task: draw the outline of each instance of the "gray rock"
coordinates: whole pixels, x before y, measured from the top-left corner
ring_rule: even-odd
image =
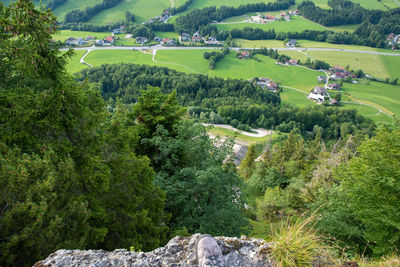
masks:
[[[99,267],[120,266],[132,267],[157,266],[182,267],[197,266],[195,247],[197,241],[201,235],[197,234],[188,237],[176,237],[170,240],[166,246],[158,248],[150,252],[131,252],[124,249],[118,249],[111,252],[100,250],[59,250],[49,256],[47,259],[37,262],[33,267],[74,266]],[[252,267],[273,267],[270,258],[269,253],[272,243],[267,243],[261,239],[248,238],[214,237],[220,247],[227,267],[235,266]]]

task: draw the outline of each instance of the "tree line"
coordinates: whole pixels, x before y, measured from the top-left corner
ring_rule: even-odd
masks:
[[[318,7],[311,1],[305,1],[299,4],[298,8],[303,16],[306,18],[325,26],[331,26],[353,24],[357,24],[362,22],[368,15],[368,10],[364,9],[359,5],[347,0],[329,0],[328,4],[332,9],[325,9]]]
[[[274,2],[241,5],[238,8],[223,6],[217,9],[215,6],[211,7],[207,7],[202,9],[198,9],[191,11],[187,14],[178,18],[175,23],[175,30],[180,33],[185,32],[189,33],[193,33],[198,30],[201,26],[205,26],[214,21],[220,21],[229,17],[242,15],[251,12],[255,12],[276,11],[286,9],[295,4],[295,0],[281,0]]]
[[[187,10],[194,1],[195,0],[188,0],[184,2],[184,4],[178,7],[174,7],[166,9],[170,12],[170,14],[171,16],[182,12]]]
[[[229,47],[226,46],[220,51],[204,52],[203,55],[204,58],[208,60],[209,60],[209,65],[210,69],[214,69],[217,62],[221,60],[227,55],[229,54]]]
[[[200,121],[205,122],[231,124],[236,127],[245,128],[249,127],[256,128],[278,129],[283,132],[289,132],[297,127],[304,134],[313,129],[314,125],[319,125],[324,128],[323,137],[327,139],[336,139],[345,134],[360,132],[370,133],[374,128],[374,123],[358,114],[356,110],[342,109],[335,107],[324,107],[318,106],[314,107],[300,108],[280,105],[280,99],[279,94],[265,90],[247,81],[232,79],[224,80],[224,79],[195,74],[186,74],[160,67],[129,64],[119,64],[115,65],[106,65],[85,70],[77,74],[77,80],[82,81],[89,80],[101,91],[104,99],[109,100],[109,105],[113,106],[117,99],[127,104],[136,103],[141,89],[145,89],[148,85],[160,87],[162,92],[169,93],[176,89],[178,103],[187,107],[189,115]],[[344,131],[342,125],[354,125]]]
[[[47,4],[46,8],[53,9],[54,9],[62,5],[68,1],[69,0],[52,0]]]

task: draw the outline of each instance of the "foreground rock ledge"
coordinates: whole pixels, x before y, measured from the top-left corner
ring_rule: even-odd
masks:
[[[190,237],[176,237],[170,240],[166,246],[158,248],[150,252],[130,252],[124,249],[120,249],[110,252],[99,250],[59,250],[49,256],[47,259],[37,262],[33,267],[68,266],[86,266],[91,267],[126,266],[167,266],[171,267],[184,266],[197,266],[195,247],[196,241],[200,238],[201,234],[196,234]],[[261,239],[248,238],[214,237],[221,249],[227,266],[236,266],[251,267],[256,266],[273,267],[268,253],[273,243],[267,243]]]

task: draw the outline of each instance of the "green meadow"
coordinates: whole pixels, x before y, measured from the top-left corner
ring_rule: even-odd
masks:
[[[356,84],[344,83],[343,88],[344,94],[348,95],[354,101],[372,105],[377,107],[390,114],[400,114],[400,85],[393,85],[382,83],[370,81],[364,84]]]
[[[80,61],[81,57],[86,53],[86,50],[75,50],[75,55],[73,55],[66,67],[67,71],[70,73],[74,73],[86,68],[88,68],[88,66],[84,64],[81,64]]]
[[[302,93],[292,89],[286,88],[282,88],[282,90],[280,94],[281,98],[282,104],[288,104],[297,106],[302,107],[312,105],[316,105],[316,103],[307,99],[307,95],[306,93]]]
[[[152,55],[150,51],[146,53],[138,51],[124,50],[93,50],[86,56],[85,61],[95,66],[99,66],[103,64],[125,63],[129,63],[153,65],[167,67],[180,71],[188,73],[197,73],[224,78],[234,78],[247,79],[255,77],[268,77],[277,82],[285,86],[296,88],[304,92],[302,93],[292,89],[284,88],[281,93],[282,103],[300,106],[314,105],[315,103],[306,99],[306,95],[316,84],[316,78],[322,73],[297,66],[286,66],[276,65],[274,60],[266,56],[258,55],[253,59],[238,59],[233,51],[216,65],[214,70],[209,69],[208,61],[204,59],[202,55],[206,50],[158,50],[155,59],[157,63],[152,61]],[[368,104],[380,109],[390,114],[395,113],[400,115],[400,86],[396,86],[372,81],[364,84],[353,84],[345,83],[343,87],[344,99]],[[377,109],[363,105],[358,108],[360,113],[377,121],[387,121],[387,116],[382,113],[378,113]],[[79,64],[79,60],[85,51],[77,51],[77,55],[73,57],[68,66],[68,72],[75,72],[87,67],[85,65]],[[353,107],[355,106],[346,104],[345,106]]]
[[[155,33],[154,31],[155,36],[157,36],[161,38],[177,39],[178,39],[178,34],[174,32],[160,32],[156,31]]]
[[[85,38],[88,36],[92,36],[97,38],[98,39],[102,39],[110,35],[112,35],[108,32],[97,32],[81,31],[61,30],[52,36],[54,40],[59,40],[63,41],[70,37],[76,37],[74,38],[80,37]]]
[[[324,42],[320,42],[305,40],[297,40],[297,47],[304,48],[331,48],[351,50],[370,51],[377,52],[394,53],[398,53],[389,49],[383,49],[364,46],[353,45],[337,44],[333,44]],[[245,48],[259,48],[263,47],[272,48],[284,48],[285,46],[284,42],[279,40],[250,40],[237,38],[233,41],[239,46]]]
[[[329,28],[330,30],[343,32],[345,31],[349,32],[353,32],[362,24],[353,24],[349,25],[344,25],[336,26],[326,27]]]
[[[247,23],[242,23],[220,24],[216,24],[219,31],[237,29],[242,29],[248,27],[255,28],[259,28],[264,30],[275,29],[276,32],[300,32],[304,30],[308,30],[323,31],[327,30],[327,28],[323,26],[313,22],[309,21],[304,18],[300,16],[293,16],[290,21],[275,21],[267,24]]]
[[[136,19],[136,23],[141,23],[151,18],[161,14],[164,9],[171,6],[171,0],[123,0],[122,2],[111,8],[103,11],[98,14],[90,19],[90,23],[102,25],[111,23],[118,22],[125,19],[125,12],[129,11],[134,14]]]
[[[340,104],[345,108],[350,108],[355,109],[361,114],[366,117],[371,119],[376,122],[385,122],[389,123],[393,121],[393,119],[385,114],[381,112],[379,112],[376,108],[361,104],[345,103]]]
[[[349,52],[327,51],[307,51],[308,55],[315,60],[317,59],[325,61],[333,66],[337,65],[345,67],[349,64],[349,68],[355,70],[362,69],[365,73],[381,79],[400,77],[399,71],[400,67],[400,56],[390,56],[370,54],[356,53]]]
[[[60,21],[64,21],[65,15],[69,12],[76,9],[84,10],[85,8],[90,6],[94,6],[94,5],[102,2],[102,0],[87,0],[83,1],[79,0],[68,0],[67,2],[53,10],[53,12],[57,17],[59,22]]]

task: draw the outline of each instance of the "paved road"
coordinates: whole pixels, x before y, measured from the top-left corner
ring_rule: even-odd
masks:
[[[202,125],[207,126],[212,126],[226,129],[231,130],[237,132],[239,132],[244,135],[252,137],[262,137],[275,133],[271,130],[268,130],[260,128],[258,129],[252,129],[250,130],[256,133],[252,133],[237,129],[230,125],[222,124],[210,124],[202,123]]]
[[[114,46],[94,47],[96,46],[88,47],[78,47],[73,49],[78,50],[135,50],[151,50],[155,49],[160,50],[196,50],[215,49],[219,49],[222,47],[184,47],[180,46],[168,47],[158,45],[156,46]],[[325,48],[273,48],[279,51],[322,51],[345,52],[358,53],[379,55],[396,56],[400,56],[400,53],[392,53],[369,51],[353,50],[347,49]],[[241,49],[246,49],[251,50],[254,48],[245,48],[231,47],[230,49],[237,51]],[[69,48],[64,48],[60,51],[65,51]]]

